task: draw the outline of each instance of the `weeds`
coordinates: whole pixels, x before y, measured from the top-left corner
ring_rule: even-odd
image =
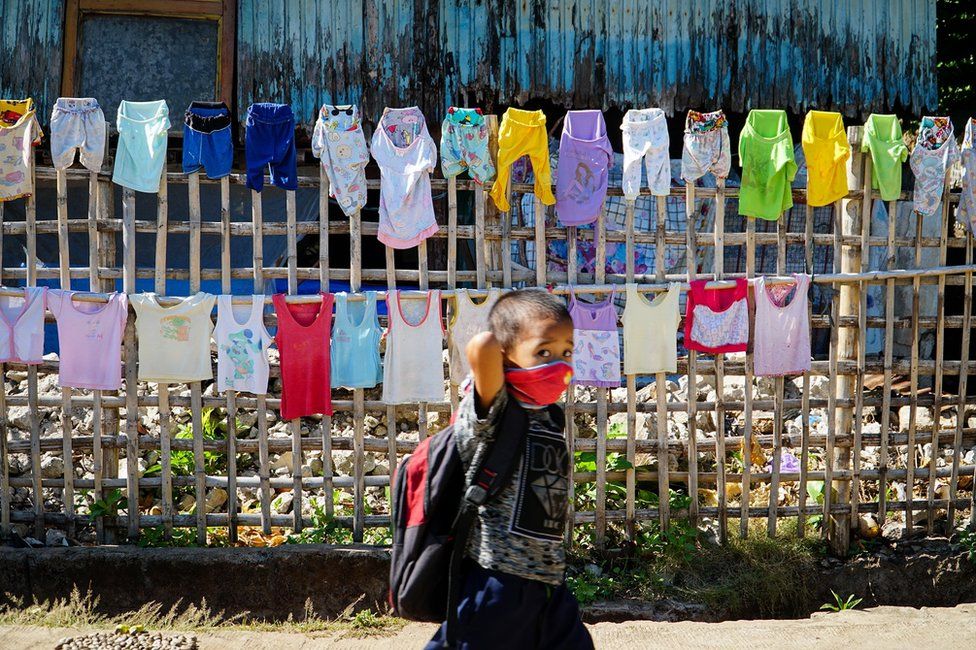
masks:
[[[835,592],[832,590],[830,591],[834,598],[834,603],[826,603],[821,606],[819,610],[823,610],[836,612],[854,609],[862,602],[862,598],[857,598],[852,594],[845,599],[841,597]]]

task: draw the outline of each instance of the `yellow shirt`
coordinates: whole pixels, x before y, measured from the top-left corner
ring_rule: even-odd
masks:
[[[210,314],[217,296],[201,292],[193,296],[186,298],[179,304],[165,307],[160,305],[153,293],[134,294],[128,297],[137,315],[135,326],[138,342],[138,380],[162,383],[180,383],[212,379],[210,343],[213,326]]]
[[[0,158],[0,203],[30,195],[33,190],[33,171],[32,167],[33,147],[40,143],[42,133],[35,116],[35,110],[33,100],[29,98],[22,100],[0,100]]]
[[[802,144],[807,166],[807,199],[810,206],[824,206],[832,203],[848,194],[846,163],[852,153],[840,113],[813,110],[807,113],[802,132]]]
[[[535,179],[534,192],[541,202],[546,205],[552,205],[556,202],[552,190],[552,182],[545,114],[541,110],[531,111],[509,108],[505,112],[499,128],[497,163],[498,175],[489,193],[499,211],[506,212],[510,210],[507,186],[511,176],[511,165],[524,155],[529,155]]]

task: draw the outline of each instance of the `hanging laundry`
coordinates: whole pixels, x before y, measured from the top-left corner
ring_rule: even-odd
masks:
[[[747,348],[749,335],[749,315],[747,298],[748,282],[744,277],[734,280],[734,288],[707,289],[708,280],[691,280],[686,302],[684,346],[688,349],[708,353],[744,352]]]
[[[559,161],[556,184],[556,214],[563,225],[572,226],[594,223],[603,212],[608,183],[608,170],[613,160],[613,153],[608,137],[603,115],[600,110],[570,110],[565,115],[559,147]]]
[[[117,127],[119,134],[112,179],[114,183],[133,190],[150,193],[158,193],[162,173],[166,157],[168,130],[171,126],[169,118],[168,107],[165,100],[138,102],[122,100],[119,105],[117,115]]]
[[[319,159],[329,181],[330,195],[334,197],[345,215],[352,216],[367,204],[367,186],[365,169],[370,159],[357,106],[324,104],[321,108],[313,132],[311,143],[313,155]]]
[[[267,103],[254,103],[247,110],[245,137],[246,186],[261,193],[264,183],[264,174],[270,168],[271,184],[286,190],[296,190],[298,186],[297,181],[297,155],[295,141],[295,119],[291,107],[285,104]]]
[[[371,152],[380,169],[381,179],[378,239],[382,243],[394,249],[412,248],[438,231],[433,207],[430,176],[437,163],[437,147],[428,132],[424,116],[417,106],[399,109],[385,108],[371,140]]]
[[[264,325],[264,295],[252,295],[250,304],[234,304],[232,295],[220,295],[217,299],[218,316],[213,336],[217,349],[217,391],[222,393],[229,390],[264,395],[268,390],[269,364],[267,354],[272,338]]]
[[[496,288],[488,289],[488,296],[480,302],[475,303],[467,289],[458,289],[455,293],[454,313],[450,323],[451,343],[450,368],[451,381],[455,384],[461,384],[470,371],[466,350],[468,344],[475,335],[488,329],[488,319],[490,311],[501,295],[501,291]]]
[[[349,301],[346,293],[335,294],[335,322],[333,328],[331,354],[331,386],[351,388],[373,388],[382,381],[382,369],[380,357],[380,343],[382,332],[377,319],[376,292],[371,291],[361,295],[366,299],[359,301]]]
[[[915,176],[913,208],[921,216],[934,216],[940,211],[947,172],[955,164],[960,156],[954,135],[954,129],[950,118],[926,116],[922,118],[917,141],[910,158],[910,166]]]
[[[642,163],[646,171],[648,187],[654,196],[666,196],[670,193],[671,173],[669,150],[670,144],[668,130],[664,111],[659,108],[629,109],[624,116],[621,128],[623,132],[623,172],[622,185],[624,197],[633,201],[640,194]]]
[[[512,208],[508,199],[508,184],[511,178],[512,166],[522,156],[528,155],[531,162],[535,178],[534,187],[535,194],[544,205],[553,205],[556,200],[552,192],[552,180],[545,115],[541,110],[529,111],[512,108],[508,108],[503,116],[499,129],[498,152],[498,174],[489,194],[498,209],[503,212],[507,212]]]
[[[976,234],[976,149],[974,149],[974,131],[976,131],[976,119],[971,118],[967,121],[961,151],[961,160],[963,173],[962,177],[960,199],[956,215],[957,219],[967,227],[971,233]]]
[[[620,386],[620,355],[616,308],[613,302],[615,295],[615,291],[603,302],[591,304],[578,301],[572,287],[569,310],[574,326],[574,347],[573,356],[574,376],[573,380],[577,385],[614,388]]]
[[[811,369],[811,347],[808,302],[809,275],[793,274],[794,284],[769,286],[763,277],[756,278],[753,285],[755,299],[754,370],[756,376],[781,376],[791,374],[801,374]]]
[[[232,118],[228,108],[224,102],[212,102],[194,101],[189,106],[184,115],[182,168],[185,175],[204,169],[208,178],[216,179],[230,175],[233,159]]]
[[[13,362],[27,364],[40,364],[43,360],[44,336],[44,317],[48,290],[44,287],[28,287],[14,291],[23,291],[23,296],[0,296],[0,316],[3,326],[0,332],[0,362]]]
[[[466,171],[472,179],[481,184],[491,180],[495,174],[495,169],[489,150],[489,132],[487,122],[480,108],[468,108],[450,107],[442,124],[440,146],[441,167],[443,176],[450,179]]]
[[[749,114],[739,140],[739,156],[742,169],[742,178],[739,196],[739,214],[769,220],[776,220],[793,205],[791,187],[797,168],[794,158],[793,145],[785,111],[753,109]]]
[[[59,343],[59,361],[58,380],[61,387],[101,390],[119,390],[122,383],[122,365],[121,361],[122,343],[127,317],[128,299],[124,293],[110,293],[105,304],[75,300],[77,292],[58,290],[51,290],[48,295],[48,307],[56,318]]]
[[[33,192],[33,147],[40,144],[42,132],[36,118],[33,100],[29,98],[22,100],[0,100],[0,203],[28,196]]]
[[[902,163],[908,158],[908,150],[902,139],[902,128],[896,115],[870,114],[865,122],[861,148],[861,152],[870,153],[872,162],[872,189],[879,190],[882,201],[897,200],[901,192],[902,184]]]
[[[106,133],[104,114],[95,98],[57,98],[52,114],[50,125],[51,134],[50,139],[52,160],[55,168],[59,170],[71,166],[78,150],[80,163],[90,171],[99,172],[104,158]]]
[[[274,294],[273,301],[278,323],[275,338],[280,357],[282,392],[280,408],[281,418],[287,420],[318,414],[332,415],[330,372],[330,337],[333,305],[334,301],[332,294],[322,293],[320,302],[308,303],[288,303],[284,294]]]
[[[383,401],[388,404],[440,401],[444,399],[444,373],[442,357],[443,326],[439,291],[427,292],[426,300],[404,299],[401,291],[397,290],[387,293],[387,306],[389,321],[384,366]]]
[[[682,152],[681,177],[687,182],[693,182],[710,172],[717,179],[726,179],[731,168],[731,155],[727,119],[722,110],[704,113],[689,110],[686,118]]]
[[[846,164],[851,155],[851,149],[840,113],[811,110],[807,113],[804,123],[802,135],[802,145],[807,167],[807,203],[814,207],[828,205],[848,195],[847,169]]]
[[[677,372],[677,331],[680,321],[680,283],[670,283],[667,291],[660,294],[651,302],[639,292],[636,284],[626,284],[626,303],[622,318],[624,346],[624,373],[628,375],[643,374],[652,374],[660,372]]]
[[[184,299],[177,305],[166,307],[159,304],[157,293],[132,294],[128,297],[137,315],[135,326],[138,339],[138,380],[162,383],[182,383],[212,379],[210,352],[210,342],[213,326],[210,316],[216,297],[207,293],[199,292],[192,296]]]

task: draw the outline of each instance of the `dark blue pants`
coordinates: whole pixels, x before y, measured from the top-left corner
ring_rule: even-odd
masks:
[[[591,638],[581,619],[577,601],[565,585],[555,586],[483,568],[470,562],[467,566],[458,611],[457,647],[463,650],[494,649],[514,650],[551,648],[565,650],[591,650],[594,646]],[[443,647],[445,637],[443,624],[425,648],[431,650]]]
[[[246,185],[249,189],[261,191],[263,187],[265,169],[270,166],[272,184],[286,190],[297,190],[297,155],[294,137],[295,127],[295,119],[290,106],[281,104],[257,103],[251,105],[248,110],[245,133]]]

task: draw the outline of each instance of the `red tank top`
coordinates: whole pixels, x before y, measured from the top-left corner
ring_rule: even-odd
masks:
[[[279,350],[282,381],[281,418],[288,420],[315,414],[332,415],[330,375],[330,338],[333,303],[333,294],[321,294],[321,303],[303,303],[287,304],[284,294],[274,294],[273,301],[278,323],[275,341]]]

